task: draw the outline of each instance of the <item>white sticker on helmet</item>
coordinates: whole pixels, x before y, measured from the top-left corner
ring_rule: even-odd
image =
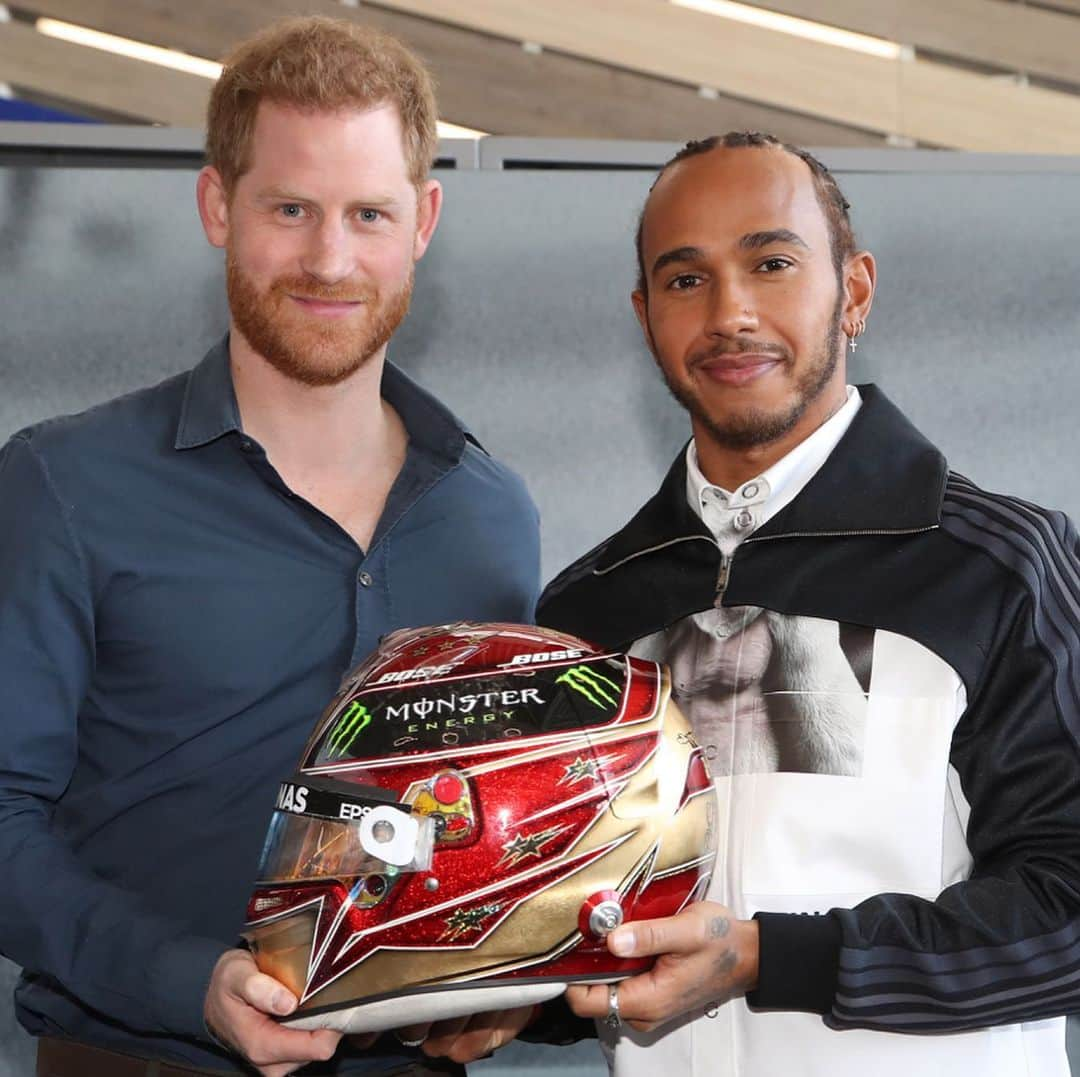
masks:
[[[359,821],[359,834],[362,847],[371,856],[397,867],[404,867],[416,858],[420,823],[409,814],[387,805],[372,808]]]

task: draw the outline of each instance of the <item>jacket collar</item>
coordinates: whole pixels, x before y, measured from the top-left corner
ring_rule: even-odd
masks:
[[[874,385],[858,386],[864,403],[836,448],[796,498],[746,541],[780,537],[917,531],[938,526],[948,467],[943,456]],[[602,575],[626,561],[665,546],[701,541],[716,545],[711,534],[687,502],[685,451],[680,452],[657,493],[610,542],[597,561],[594,571]]]

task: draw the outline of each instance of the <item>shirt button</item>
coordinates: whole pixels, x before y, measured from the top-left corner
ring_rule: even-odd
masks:
[[[254,443],[249,439],[246,438],[241,440],[240,446],[243,452],[248,453],[254,451]]]
[[[359,584],[363,587],[368,587],[374,582],[372,577],[367,571],[360,571],[357,576]]]
[[[742,493],[743,497],[748,499],[756,497],[759,492],[760,488],[757,483],[750,483],[743,488]]]
[[[743,531],[751,527],[754,522],[753,514],[749,511],[744,509],[735,516],[733,523],[734,528],[739,531]]]

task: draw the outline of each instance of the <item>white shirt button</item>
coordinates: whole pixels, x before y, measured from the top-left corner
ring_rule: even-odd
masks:
[[[743,509],[733,518],[733,526],[738,531],[743,531],[753,526],[754,522],[754,516],[749,510]]]

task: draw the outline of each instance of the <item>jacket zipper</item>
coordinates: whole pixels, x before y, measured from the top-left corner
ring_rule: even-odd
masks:
[[[752,535],[744,540],[743,544],[789,538],[846,537],[902,535],[919,534],[939,529],[940,525],[935,524],[916,528],[892,529],[873,529],[821,532],[787,532],[782,534],[759,536]],[[606,568],[593,570],[593,575],[604,575],[639,557],[675,544],[687,541],[703,540],[715,543],[714,539],[699,535],[676,538],[633,553]],[[722,597],[729,583],[734,554],[727,555],[720,551],[720,563],[717,575],[716,588],[716,595]]]
[[[734,554],[729,555],[721,551],[720,560],[716,584],[716,594],[718,598],[722,598],[727,586],[730,575],[731,566]]]
[[[758,536],[751,535],[743,543],[760,542],[787,538],[844,537],[902,535],[918,534],[939,529],[939,523],[916,528],[896,529],[883,529],[809,532],[787,532],[782,534]]]

